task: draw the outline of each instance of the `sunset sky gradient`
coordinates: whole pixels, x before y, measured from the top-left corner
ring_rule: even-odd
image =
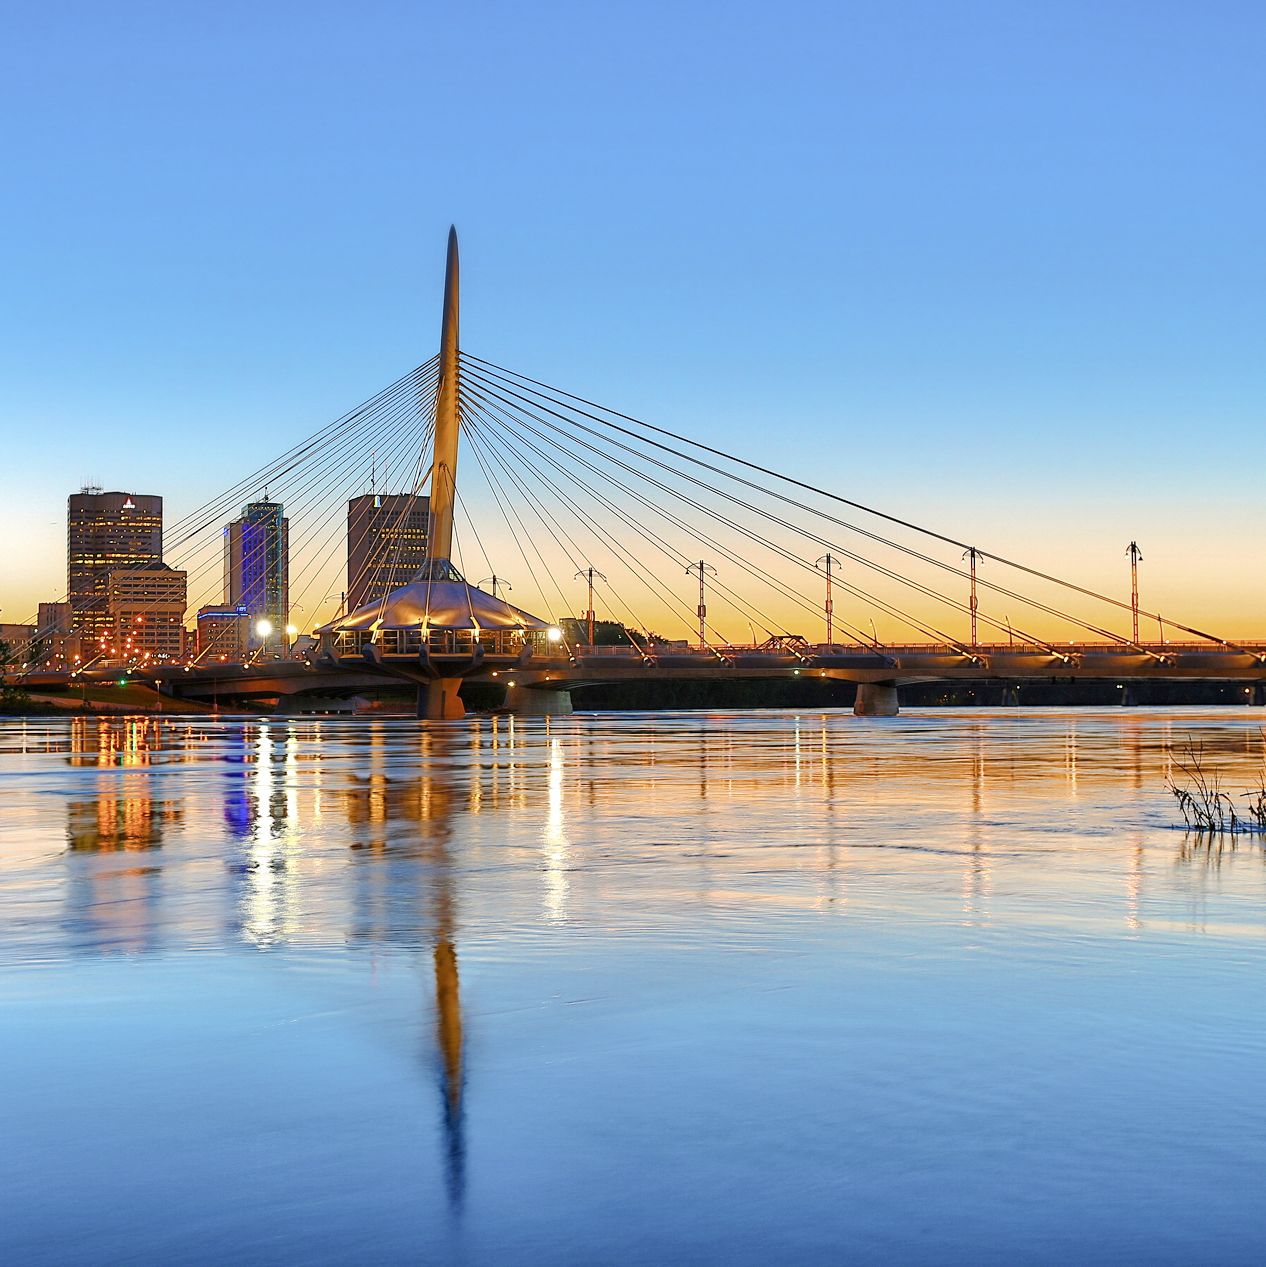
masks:
[[[1254,3],[672,4],[171,4],[28,5],[9,12],[0,60],[8,196],[0,209],[4,563],[0,570],[0,621],[20,620],[65,590],[65,497],[84,483],[162,495],[174,520],[435,352],[445,233],[455,221],[463,244],[463,344],[471,352],[967,540],[1128,597],[1127,542],[1142,544],[1144,603],[1233,637],[1266,637],[1260,555],[1266,523],[1257,462],[1266,395],[1264,7]]]

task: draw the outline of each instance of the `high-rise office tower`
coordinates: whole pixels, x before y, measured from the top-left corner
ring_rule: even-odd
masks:
[[[231,608],[244,607],[248,613],[253,646],[283,653],[286,643],[286,629],[289,617],[288,573],[288,524],[282,504],[265,499],[244,505],[240,518],[231,522],[225,530],[225,602]]]
[[[367,494],[349,499],[347,527],[347,587],[346,610],[352,611],[368,602],[376,601],[392,590],[408,582],[423,565],[426,559],[429,497],[406,494]]]
[[[82,637],[86,653],[95,654],[102,635],[110,631],[112,620],[108,607],[108,577],[114,569],[142,567],[162,561],[162,497],[103,491],[88,487],[68,498],[67,523],[67,563],[71,629]]]

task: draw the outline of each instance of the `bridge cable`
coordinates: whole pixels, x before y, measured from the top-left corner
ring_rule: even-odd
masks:
[[[586,520],[576,512],[570,499],[565,496],[541,472],[533,470],[533,474],[554,490],[559,499],[560,505],[570,508],[578,521],[593,532],[599,541],[614,549],[619,553],[627,553],[630,561],[634,565],[632,569],[636,578],[649,588],[658,601],[664,601],[665,591],[658,590],[643,577],[639,576],[636,569],[641,568],[649,577],[654,575],[629,552],[619,545],[615,538],[611,537],[594,520]],[[575,552],[575,557],[565,550],[563,551],[573,566],[587,554],[550,514],[549,519],[557,525],[559,531],[567,538]],[[608,583],[608,587],[622,607],[628,610],[638,627],[649,629],[640,619],[629,603]],[[494,448],[490,448],[490,452],[496,459],[509,478],[519,483],[514,474],[501,456]],[[471,414],[484,419],[485,423],[490,424],[490,420],[476,408],[472,406],[470,410]],[[641,649],[625,628],[625,635],[633,647]],[[543,502],[538,509],[538,513],[549,514],[543,507]],[[521,463],[524,469],[532,469],[529,463]],[[670,603],[673,597],[669,591]]]
[[[771,574],[759,572],[725,547],[682,520],[659,507],[634,490],[629,489],[582,458],[575,457],[581,464],[646,507],[680,527],[700,542],[717,550],[727,559],[772,586],[816,616],[820,613],[816,607],[811,607],[797,594],[787,588]],[[678,566],[689,563],[689,556],[628,515],[589,484],[557,462],[550,454],[538,448],[529,440],[520,440],[538,457],[552,466],[607,509],[612,511],[619,519]],[[757,618],[771,635],[777,624],[769,616],[722,582],[714,582],[714,586],[729,595],[746,617],[749,613]],[[571,500],[518,452],[511,447],[523,467],[529,469],[552,489],[562,504],[570,506]],[[848,622],[841,620],[841,627],[848,628]]]
[[[652,431],[784,482],[912,530],[963,550],[974,548],[965,543],[920,525],[815,486],[668,430],[599,404],[468,353],[462,354],[468,358],[521,382],[532,384],[556,395],[588,405]],[[1122,610],[1132,610],[1132,606],[1118,599],[1032,567],[993,552],[977,548],[978,555],[1037,578],[1103,602]],[[1233,648],[1262,661],[1266,660],[1260,652],[1238,645],[1220,637],[1167,618],[1163,622],[1207,641]],[[708,464],[630,431],[605,418],[575,410],[609,428],[616,430],[704,466]],[[1131,641],[1114,634],[1108,634],[1115,640],[1134,647]],[[1140,611],[1141,615],[1160,621],[1160,614]],[[1072,621],[1091,629],[1082,621]],[[1145,648],[1135,647],[1142,652],[1149,655]],[[731,473],[719,472],[737,480]],[[982,578],[981,584],[990,584]]]
[[[554,426],[534,413],[523,410],[521,406],[515,406],[520,413],[527,413],[566,438],[571,443],[580,445],[601,456],[604,460],[613,464],[675,497],[741,533],[750,539],[775,551],[788,560],[807,570],[814,570],[806,561],[747,528],[730,518],[722,515],[678,490],[672,490],[668,486],[606,453],[571,436],[562,429]],[[862,564],[942,602],[967,612],[966,607],[952,599],[861,556],[836,546],[842,553]],[[907,613],[902,614],[904,622],[926,634],[939,638],[955,648],[970,660],[977,657],[946,632],[917,621]],[[824,544],[833,545],[796,526],[768,515],[762,515],[767,519],[772,519],[802,536],[807,536]],[[717,490],[692,476],[680,476],[713,492]],[[679,474],[653,458],[643,458],[674,474]],[[1051,650],[1052,654],[1064,658],[1058,651]],[[980,617],[988,623],[994,623],[987,617]],[[539,435],[529,424],[523,424]],[[880,601],[871,596],[871,601],[876,603]],[[627,487],[621,486],[625,492],[631,492]],[[492,389],[499,399],[505,399]],[[997,624],[1000,631],[1004,626]]]
[[[925,586],[892,570],[870,560],[797,524],[792,523],[782,518],[742,500],[735,495],[688,474],[677,470],[653,457],[639,452],[615,440],[616,447],[633,454],[642,460],[648,462],[673,475],[719,496],[756,514],[763,519],[779,524],[800,536],[805,536],[821,545],[827,546],[871,569],[878,571],[892,579],[963,612],[969,613],[970,609],[959,601],[934,589]],[[669,491],[662,483],[650,479],[644,473],[628,466],[604,451],[577,438],[568,431],[550,422],[536,413],[525,409],[520,405],[514,405],[515,409],[534,418],[544,426],[564,437],[571,443],[581,445],[609,462],[635,474],[640,478],[652,483],[665,491]],[[1110,632],[1080,621],[1066,613],[1049,610],[1063,618],[1070,620],[1116,641],[1132,646],[1128,639],[1124,639]],[[1038,637],[1021,632],[1028,639],[1059,658],[1066,659],[1065,654]],[[994,618],[979,614],[979,618],[1000,632],[1005,628],[1009,634],[1013,631],[1013,626],[1003,624]],[[705,508],[705,512],[722,519],[736,527],[741,531],[747,531],[733,521]],[[722,471],[716,472],[727,476],[762,492],[758,486]],[[896,543],[885,542],[908,554],[918,554],[913,551]],[[799,507],[823,518],[833,519],[800,504],[792,502]],[[598,434],[583,425],[568,419],[573,425],[590,434]],[[1020,595],[1013,595],[1028,604],[1041,607],[1043,605]],[[965,654],[969,654],[951,636],[940,635],[947,638],[950,643],[958,646]],[[945,567],[938,561],[928,556],[918,556],[938,566]],[[803,560],[795,558],[795,562],[808,570],[814,570]],[[671,495],[679,497],[698,506],[682,493],[674,491]],[[708,464],[699,463],[688,455],[682,454],[686,459],[713,470]],[[1144,653],[1157,659],[1161,658],[1142,648],[1136,648]],[[865,530],[854,529],[875,540],[875,534],[866,533]],[[486,380],[480,379],[489,390],[495,391],[494,387],[488,387]],[[855,526],[841,523],[841,526],[852,528]],[[498,393],[498,399],[506,399]],[[956,571],[956,569],[946,568],[945,570]],[[779,498],[785,502],[791,499]],[[996,590],[1001,587],[990,586]],[[560,419],[564,416],[556,414]],[[965,572],[959,574],[966,576]],[[519,400],[525,399],[518,396]],[[555,412],[547,409],[547,412]]]

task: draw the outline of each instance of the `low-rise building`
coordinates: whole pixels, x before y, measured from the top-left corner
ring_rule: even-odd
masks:
[[[0,663],[26,664],[32,653],[40,650],[35,641],[36,627],[28,624],[0,623],[0,659]]]
[[[232,663],[244,663],[250,654],[250,613],[246,607],[229,607],[222,605],[203,606],[197,614],[196,657],[199,662],[205,663],[211,660],[222,660]]]

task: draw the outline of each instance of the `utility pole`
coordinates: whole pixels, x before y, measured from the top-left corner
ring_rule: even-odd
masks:
[[[717,574],[716,569],[701,559],[697,564],[692,564],[686,568],[686,573],[692,575],[697,573],[699,584],[699,601],[697,611],[699,623],[699,642],[701,646],[707,644],[706,627],[705,576],[708,572],[713,575]]]
[[[1139,603],[1138,580],[1138,563],[1143,557],[1140,550],[1135,541],[1131,541],[1125,552],[1131,561],[1131,601],[1133,632],[1133,642],[1137,645],[1139,641]]]
[[[971,625],[971,645],[974,652],[978,644],[977,625],[977,610],[978,606],[977,591],[977,564],[979,553],[976,547],[971,546],[962,557],[970,560],[970,590],[969,605]]]
[[[825,606],[826,644],[829,648],[833,643],[833,609],[832,586],[832,571],[840,567],[839,561],[835,559],[828,553],[816,560],[815,567],[822,568],[826,575]]]
[[[486,584],[491,586],[491,593],[494,598],[498,598],[498,584],[505,590],[512,590],[512,585],[503,578],[499,578],[495,574],[488,578],[479,582],[480,589]]]
[[[588,601],[586,615],[588,635],[588,644],[591,648],[594,644],[595,626],[594,599],[594,580],[595,576],[604,581],[608,580],[605,575],[595,570],[591,565],[585,569],[578,571],[573,579],[587,579],[588,585]]]

